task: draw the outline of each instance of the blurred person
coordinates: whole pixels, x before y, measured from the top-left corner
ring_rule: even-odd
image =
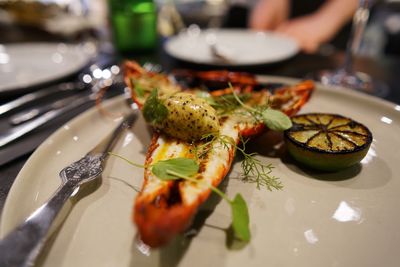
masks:
[[[350,22],[358,6],[359,0],[331,0],[321,1],[281,0],[259,0],[253,8],[249,18],[249,27],[258,30],[267,30],[279,32],[295,39],[303,51],[307,53],[313,53],[317,51],[321,44],[328,42],[337,37],[346,24]],[[350,29],[349,23],[346,30]],[[342,43],[347,42],[342,39]]]

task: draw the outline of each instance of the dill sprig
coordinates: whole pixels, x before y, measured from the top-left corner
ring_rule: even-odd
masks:
[[[219,116],[223,116],[231,114],[241,108],[241,104],[236,100],[236,97],[239,98],[242,102],[246,102],[247,100],[251,98],[251,94],[247,93],[242,94],[235,96],[232,94],[228,94],[217,96],[213,96],[209,93],[207,92],[201,91],[196,93],[197,96],[204,99],[211,106],[216,110]]]
[[[236,147],[236,143],[234,142],[233,138],[230,137],[225,135],[216,135],[213,133],[209,133],[211,134],[206,134],[200,139],[201,143],[196,145],[196,143],[193,148],[193,152],[196,158],[197,159],[201,159],[205,157],[213,148],[215,149],[220,147],[215,147],[216,144],[221,146],[222,148],[227,150],[231,148],[232,146]]]
[[[217,96],[219,97],[214,97],[212,102],[210,104],[213,108],[217,110],[218,114],[222,115],[226,115],[231,113],[241,107],[241,103],[236,100],[236,97],[242,102],[246,101],[250,98],[250,94],[243,94],[236,96],[232,94],[226,94],[228,95]]]
[[[256,157],[258,153],[248,153],[245,151],[247,142],[250,139],[244,140],[241,137],[241,143],[242,147],[236,146],[237,151],[241,152],[244,159],[242,160],[241,165],[243,172],[240,177],[243,182],[251,183],[255,183],[257,189],[261,189],[261,187],[265,187],[271,191],[274,189],[279,190],[283,188],[283,186],[278,177],[271,174],[274,167],[270,164],[266,164],[262,162]]]
[[[241,138],[240,139],[241,146],[237,145],[233,138],[225,135],[206,135],[201,139],[207,141],[194,147],[194,152],[196,159],[203,159],[208,153],[212,153],[212,150],[218,148],[217,144],[224,149],[228,150],[232,147],[242,155],[243,159],[241,163],[242,172],[239,178],[243,182],[256,184],[257,189],[265,188],[271,191],[274,189],[279,190],[283,188],[283,186],[278,177],[271,174],[274,167],[270,164],[263,163],[261,160],[256,157],[258,153],[246,153],[246,145],[248,141]]]

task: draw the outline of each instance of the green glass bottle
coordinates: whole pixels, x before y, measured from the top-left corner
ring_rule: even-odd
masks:
[[[157,40],[157,32],[156,28],[157,20],[157,12],[155,3],[151,0],[109,0],[110,19],[115,47],[121,53],[126,54],[152,50],[155,48]]]

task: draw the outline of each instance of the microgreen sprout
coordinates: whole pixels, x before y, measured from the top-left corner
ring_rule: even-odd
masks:
[[[252,116],[258,121],[263,122],[269,129],[277,131],[283,131],[288,129],[292,127],[292,123],[289,117],[281,111],[272,109],[268,105],[264,105],[256,107],[251,107],[245,104],[233,89],[231,84],[230,86],[232,89],[232,93],[237,102]]]

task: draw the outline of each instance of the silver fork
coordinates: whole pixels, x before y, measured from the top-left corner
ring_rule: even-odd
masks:
[[[211,54],[214,58],[215,59],[220,62],[225,63],[227,64],[232,63],[232,58],[224,49],[217,45],[217,43],[210,43],[209,46]]]
[[[134,111],[127,115],[115,130],[85,156],[79,160],[62,169],[59,175],[62,181],[61,185],[50,199],[35,211],[19,226],[0,241],[0,266],[25,267],[32,266],[44,245],[50,228],[54,226],[53,222],[68,199],[75,195],[79,190],[82,185],[94,180],[100,178],[109,152],[115,144],[124,129],[132,126],[137,116],[137,111]]]

